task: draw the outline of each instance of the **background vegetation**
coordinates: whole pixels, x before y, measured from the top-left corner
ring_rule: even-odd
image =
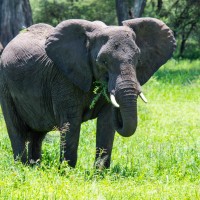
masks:
[[[100,20],[110,25],[115,25],[120,24],[124,20],[145,16],[158,18],[164,21],[174,32],[178,45],[175,55],[174,53],[175,58],[179,58],[196,59],[200,57],[200,14],[199,10],[200,4],[200,0],[0,0],[0,42],[5,47],[11,39],[17,35],[24,26],[27,27],[34,23],[47,23],[55,26],[63,20],[74,18],[86,19],[91,21]]]
[[[135,135],[129,138],[123,138],[116,133],[113,151],[111,169],[95,172],[93,165],[95,154],[95,132],[96,120],[82,124],[78,163],[76,169],[70,169],[64,162],[60,167],[59,158],[59,132],[52,132],[47,135],[43,145],[43,159],[41,165],[32,167],[13,162],[13,156],[3,116],[0,110],[0,199],[84,199],[124,199],[200,199],[200,103],[200,60],[196,59],[200,57],[200,23],[199,0],[140,0],[146,3],[142,16],[156,17],[166,22],[175,33],[178,45],[174,58],[158,71],[143,88],[145,94],[150,102],[146,105],[138,99],[138,110],[139,124]],[[116,11],[116,0],[30,0],[32,11],[33,23],[44,22],[55,26],[62,20],[73,18],[80,18],[90,20],[101,20],[108,24],[117,25],[118,21]],[[0,41],[10,33],[6,30],[14,30],[14,25],[21,26],[24,19],[21,15],[29,13],[29,20],[26,24],[32,23],[29,0],[0,0]],[[118,0],[126,5],[127,11],[132,11],[132,0]],[[11,20],[10,24],[2,19]],[[9,5],[13,6],[8,13]],[[21,13],[17,18],[16,11]],[[4,41],[9,41],[12,35]],[[17,23],[11,19],[18,19]]]
[[[76,169],[69,169],[65,163],[59,168],[59,132],[51,132],[47,137],[43,145],[43,160],[41,165],[33,167],[24,166],[20,163],[14,163],[10,144],[2,113],[0,116],[0,199],[93,199],[157,199],[200,199],[200,115],[200,98],[199,94],[200,88],[200,61],[179,61],[171,60],[155,74],[155,75],[143,88],[150,103],[145,104],[140,100],[138,100],[139,107],[138,109],[139,125],[134,136],[128,138],[124,138],[116,134],[113,151],[111,169],[99,172],[93,170],[93,165],[95,154],[95,120],[82,124],[81,137],[79,147],[79,157]]]
[[[141,16],[155,17],[160,19],[164,21],[174,32],[175,36],[177,40],[178,45],[175,55],[174,53],[175,58],[181,58],[196,59],[200,57],[200,11],[199,13],[200,1],[198,0],[139,0],[145,2],[144,10],[141,14]],[[85,19],[93,21],[94,20],[100,20],[110,25],[117,25],[117,19],[116,4],[117,0],[50,0],[30,0],[32,11],[33,19],[34,23],[44,22],[55,26],[61,21],[66,19],[77,18]],[[127,12],[131,12],[134,8],[133,5],[136,0],[121,0],[127,7]],[[125,16],[130,18],[133,14],[130,16]]]

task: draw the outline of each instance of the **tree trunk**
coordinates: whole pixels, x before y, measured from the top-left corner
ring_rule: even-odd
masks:
[[[32,23],[32,14],[30,5],[29,0],[0,0],[0,41],[3,45],[5,47],[9,41],[15,37],[23,27],[23,26],[27,27],[31,25]]]
[[[116,0],[116,9],[118,20],[118,24],[121,25],[122,25],[122,21],[126,20],[127,18],[128,20],[128,4],[126,0]]]
[[[161,11],[163,3],[163,0],[158,0],[157,3],[157,8],[156,12],[157,14]]]
[[[185,49],[185,47],[186,39],[183,39],[183,36],[181,42],[179,53],[180,58],[182,55],[183,57],[183,53]]]
[[[116,9],[118,20],[118,24],[121,25],[122,25],[122,21],[130,19],[135,18],[141,17],[144,11],[145,6],[146,4],[146,0],[116,0]]]
[[[180,47],[179,51],[179,55],[180,57],[184,55],[183,54],[185,49],[186,42],[188,39],[191,33],[195,27],[196,25],[196,21],[194,21],[191,25],[189,30],[187,31],[185,31],[185,28],[182,32],[182,38]]]
[[[0,56],[1,56],[3,49],[3,47],[0,41]]]
[[[144,11],[144,9],[146,4],[146,0],[134,0],[133,3],[133,14],[134,18],[138,18],[141,17]]]

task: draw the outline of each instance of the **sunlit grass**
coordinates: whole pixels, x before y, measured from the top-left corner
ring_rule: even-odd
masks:
[[[149,103],[145,104],[138,98],[138,119],[139,123],[135,135],[129,138],[124,138],[116,134],[113,150],[111,169],[100,172],[96,172],[93,168],[95,153],[95,120],[83,124],[82,127],[79,148],[79,156],[76,169],[70,169],[64,164],[59,167],[59,132],[53,132],[48,134],[43,145],[43,160],[41,165],[33,167],[24,166],[20,163],[14,163],[10,144],[5,125],[2,115],[0,115],[0,199],[182,199],[200,199],[200,94],[200,61],[191,61],[184,60],[179,62],[172,60],[157,72],[143,88],[143,92],[148,99]]]

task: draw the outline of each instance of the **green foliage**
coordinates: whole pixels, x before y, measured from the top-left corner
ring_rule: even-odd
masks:
[[[33,17],[34,23],[44,22],[55,26],[60,22],[67,19],[84,19],[93,21],[98,20],[99,20],[103,21],[108,24],[114,24],[116,23],[115,2],[114,0],[106,0],[103,2],[96,0],[75,0],[77,1],[69,0],[59,0],[55,1],[49,0],[38,0],[36,1],[32,0],[31,3],[32,8],[33,12]]]
[[[26,28],[25,28],[21,30],[20,33],[24,33],[28,31]]]
[[[175,57],[192,59],[196,59],[200,57],[200,48],[199,50],[200,42],[200,14],[199,9],[200,5],[200,1],[196,0],[179,0],[163,1],[158,7],[158,0],[147,1],[147,6],[146,4],[144,16],[153,17],[163,20],[174,32],[178,45],[176,50]]]
[[[158,18],[164,21],[174,31],[178,46],[175,53],[175,58],[183,58],[196,59],[200,57],[200,52],[199,48],[200,44],[200,19],[199,21],[200,15],[199,8],[200,4],[198,0],[179,0],[163,1],[158,7],[158,2],[162,2],[160,0],[149,0],[146,4],[145,11],[143,16],[153,17]],[[96,0],[30,0],[33,16],[34,23],[39,23],[41,22],[50,24],[56,26],[60,22],[67,19],[84,19],[93,21],[98,20],[102,21],[110,25],[115,24],[116,26],[117,22],[115,0],[106,0],[102,1]]]
[[[100,98],[100,97],[104,97],[108,103],[109,101],[110,103],[110,100],[108,96],[108,86],[106,82],[96,81],[95,80],[94,85],[95,87],[93,92],[95,95],[93,99],[93,100],[90,105],[90,109],[94,108],[94,107],[96,103]]]
[[[143,91],[149,100],[149,104],[145,104],[138,98],[138,127],[134,136],[128,138],[124,138],[116,134],[113,150],[111,168],[100,172],[94,170],[93,165],[95,154],[95,136],[96,120],[90,121],[82,125],[80,141],[78,154],[79,154],[77,166],[75,169],[70,169],[64,162],[60,167],[59,160],[59,132],[49,133],[46,138],[43,145],[43,159],[41,165],[33,167],[24,166],[20,163],[14,163],[10,144],[2,114],[0,116],[0,199],[65,199],[140,199],[200,199],[200,132],[200,104],[199,106],[200,98],[199,94],[200,88],[200,60],[190,62],[186,60],[179,61],[171,60],[152,77],[147,84],[143,86]]]

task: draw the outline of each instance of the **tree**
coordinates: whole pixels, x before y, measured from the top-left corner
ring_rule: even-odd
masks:
[[[146,0],[134,0],[133,3],[133,17],[136,18],[141,17],[144,11],[144,9],[146,4]]]
[[[154,17],[158,18],[166,22],[173,30],[178,44],[177,51],[176,53],[178,57],[186,57],[186,53],[188,58],[198,58],[200,55],[199,46],[198,48],[200,37],[200,10],[199,12],[200,5],[200,1],[198,0],[173,0],[169,1],[157,0],[152,0],[147,3],[147,5],[145,11],[145,15],[147,16]]]
[[[84,19],[92,21],[96,20],[100,20],[106,23],[107,24],[117,24],[116,14],[115,9],[115,0],[104,0],[103,2],[98,0],[53,0],[55,1],[49,0],[30,0],[31,6],[33,10],[33,17],[34,23],[38,23],[41,22],[50,24],[54,26],[55,26],[59,23],[64,20],[75,18],[76,19]]]
[[[0,56],[1,56],[3,49],[3,47],[0,41]]]
[[[122,21],[129,19],[140,17],[141,17],[144,11],[145,6],[146,4],[146,0],[116,0],[116,9],[118,20],[118,24],[121,25],[122,25]]]
[[[9,41],[17,35],[24,25],[26,27],[31,25],[32,23],[32,17],[31,8],[29,2],[29,0],[0,0],[0,40],[4,47],[5,46],[6,46]]]
[[[179,0],[178,0],[173,4],[175,4],[175,8],[178,13],[174,19],[172,21],[173,26],[175,27],[174,31],[176,36],[179,36],[180,42],[179,52],[179,56],[183,56],[185,50],[186,44],[187,41],[192,34],[194,34],[197,29],[197,27],[200,23],[199,18],[200,20],[200,14],[199,10],[200,2],[197,0],[187,0],[183,2]]]

